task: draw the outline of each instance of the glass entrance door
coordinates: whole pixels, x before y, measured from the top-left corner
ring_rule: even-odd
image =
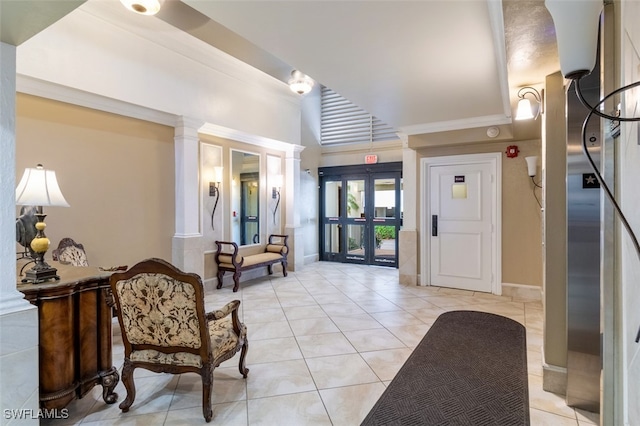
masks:
[[[396,267],[398,247],[397,234],[401,225],[401,207],[402,181],[400,171],[373,172],[367,169],[365,174],[346,173],[333,175],[322,175],[320,192],[322,223],[320,228],[321,260],[365,264],[374,264]]]

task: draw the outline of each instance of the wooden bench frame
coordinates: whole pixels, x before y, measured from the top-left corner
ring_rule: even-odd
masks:
[[[215,259],[218,268],[217,273],[218,282],[217,287],[219,290],[223,284],[223,279],[225,272],[232,272],[234,283],[233,292],[237,292],[242,272],[261,267],[267,267],[269,276],[273,274],[273,264],[281,263],[283,270],[283,276],[287,276],[288,235],[271,234],[268,239],[268,242],[263,253],[243,256],[238,255],[239,247],[235,242],[215,241],[217,248]],[[254,261],[264,256],[265,260]],[[277,237],[280,242],[274,242]],[[270,254],[273,256],[265,256],[265,254]]]

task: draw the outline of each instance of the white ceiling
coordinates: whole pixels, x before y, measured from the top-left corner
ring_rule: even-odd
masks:
[[[200,46],[203,40],[283,81],[287,80],[292,69],[298,69],[337,92],[397,129],[411,135],[510,124],[518,86],[542,84],[545,76],[559,69],[551,20],[542,0],[377,0],[339,1],[335,0],[259,1],[166,0],[159,15],[147,19],[165,21],[187,34]],[[112,22],[126,24],[128,12],[115,0],[90,0],[80,6],[94,14],[108,14]],[[42,2],[1,0],[3,35],[12,27],[19,29],[25,19],[7,19],[7,11],[13,3],[30,4],[37,10]],[[157,33],[158,39],[175,37],[175,33],[164,31]],[[69,2],[50,0],[47,4],[58,3],[63,6]]]
[[[444,127],[459,128],[470,123],[499,124],[509,121],[510,117],[500,2],[473,1],[268,1],[214,2],[183,0],[187,4],[342,95],[392,126],[411,134]],[[495,29],[492,23],[492,12],[496,22]]]

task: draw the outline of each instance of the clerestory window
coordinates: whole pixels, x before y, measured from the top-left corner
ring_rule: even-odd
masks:
[[[321,142],[323,145],[348,143],[379,142],[399,139],[395,129],[378,119],[332,90],[323,86],[321,93]]]

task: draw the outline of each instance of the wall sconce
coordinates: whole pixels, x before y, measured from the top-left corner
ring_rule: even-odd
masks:
[[[538,158],[537,156],[528,156],[524,158],[527,164],[528,174],[531,178],[535,177],[536,173]]]
[[[297,70],[293,70],[291,74],[292,76],[288,82],[290,89],[295,93],[300,95],[304,95],[310,92],[314,85],[314,81],[309,77]]]
[[[536,119],[542,112],[542,95],[535,88],[529,87],[524,87],[519,90],[517,94],[519,98],[515,120]],[[534,117],[532,106],[530,100],[525,97],[528,94],[532,95],[534,99],[538,104],[538,108],[536,113]]]
[[[123,5],[129,10],[139,14],[149,16],[158,13],[164,0],[120,0]]]
[[[531,180],[534,185],[533,190],[533,194],[540,208],[542,208],[541,203],[536,193],[536,188],[542,188],[542,186],[535,182],[535,177],[537,169],[538,157],[536,156],[526,156],[525,160],[527,164],[527,168],[528,174]]]
[[[51,243],[44,233],[46,226],[44,220],[46,216],[43,212],[43,206],[53,206],[70,207],[63,196],[57,182],[55,171],[45,170],[40,163],[36,168],[27,168],[24,173],[16,189],[16,205],[31,206],[36,207],[35,215],[38,221],[35,225],[37,232],[30,245],[34,255],[35,265],[27,271],[22,282],[40,283],[52,279],[59,280],[60,278],[57,274],[57,269],[51,266],[43,259]]]
[[[599,0],[578,1],[546,0],[545,5],[552,17],[555,27],[561,71],[564,77],[568,79],[579,79],[591,73],[596,63],[597,46],[600,15],[603,8],[603,2]]]
[[[273,176],[272,181],[273,186],[272,189],[272,199],[277,199],[273,212],[273,216],[274,226],[276,223],[276,215],[280,201],[281,197],[280,190],[282,186],[283,178],[284,177],[280,174]]]
[[[220,195],[220,184],[222,181],[223,167],[219,166],[215,166],[213,169],[213,179],[215,180],[209,182],[209,195],[215,198],[214,206],[211,215],[211,224],[212,230],[215,230],[214,223],[214,217],[215,213],[218,203]]]

